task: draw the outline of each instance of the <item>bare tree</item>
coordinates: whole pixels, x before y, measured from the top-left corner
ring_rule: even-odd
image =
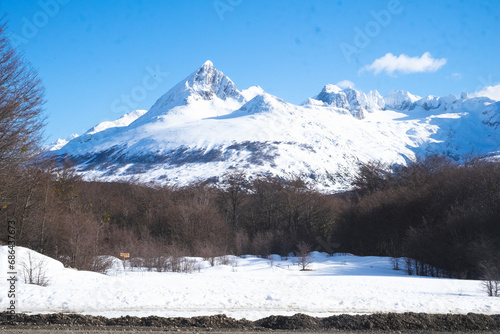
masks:
[[[500,288],[500,281],[498,280],[487,279],[482,281],[482,286],[485,292],[486,291],[488,295],[488,296],[492,297],[493,296],[497,297],[499,296]]]
[[[311,269],[306,268],[311,264],[312,260],[311,255],[310,257],[311,247],[312,246],[302,241],[298,244],[296,255],[297,259],[297,263],[301,268],[302,271],[307,271]]]
[[[32,257],[30,252],[27,253],[27,258],[20,262],[21,274],[24,279],[25,283],[29,284],[33,284],[41,286],[47,286],[50,280],[50,279],[47,275],[47,267],[44,259],[38,260]]]
[[[236,171],[231,174],[227,173],[224,175],[225,181],[227,185],[222,193],[223,199],[226,205],[226,209],[228,212],[229,219],[233,227],[238,227],[238,222],[240,214],[241,207],[243,202],[245,198],[245,192],[249,185],[244,172],[240,171]]]
[[[497,266],[491,261],[483,261],[479,266],[482,272],[482,286],[484,291],[487,292],[488,296],[493,296],[497,297],[500,296],[500,274]]]
[[[7,36],[5,20],[0,16],[0,208],[2,215],[0,219],[5,219],[6,215],[13,217],[18,221],[17,227],[18,231],[18,242],[23,242],[27,239],[23,233],[25,227],[29,228],[30,221],[28,216],[34,203],[34,198],[37,182],[24,182],[24,168],[26,164],[36,153],[40,152],[40,145],[44,121],[42,114],[43,97],[44,89],[35,71],[19,54],[11,45]]]
[[[39,145],[45,120],[42,116],[44,100],[44,88],[36,72],[27,61],[23,59],[11,45],[9,40],[6,36],[6,25],[0,18],[0,176],[4,177],[10,167],[21,165],[41,149]]]

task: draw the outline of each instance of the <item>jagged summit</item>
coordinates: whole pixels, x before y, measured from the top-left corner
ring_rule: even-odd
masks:
[[[328,84],[322,90],[316,97],[307,100],[303,105],[318,105],[318,101],[323,103],[325,106],[337,108],[344,110],[344,113],[349,113],[359,120],[365,118],[366,114],[377,110],[384,109],[385,105],[384,101],[378,91],[371,91],[367,94],[353,88],[348,87],[343,89],[336,85]]]
[[[223,72],[217,70],[211,61],[207,60],[200,68],[185,80],[185,86],[193,95],[201,98],[207,100],[217,97],[224,100],[227,98],[239,98],[241,97],[240,93],[231,79],[223,74]]]
[[[321,94],[333,94],[331,93],[337,94],[341,92],[342,90],[343,89],[338,86],[333,84],[327,84],[322,90],[320,93]]]
[[[407,110],[413,107],[415,102],[421,99],[421,97],[412,94],[407,91],[403,90],[391,90],[388,95],[384,97],[386,108],[400,110]]]

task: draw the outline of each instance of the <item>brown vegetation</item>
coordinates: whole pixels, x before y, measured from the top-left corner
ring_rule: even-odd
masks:
[[[500,268],[497,260],[500,249],[500,227],[498,217],[500,217],[500,164],[481,160],[470,160],[463,164],[454,163],[451,159],[438,155],[425,158],[396,169],[392,174],[380,173],[378,178],[373,178],[375,166],[371,166],[362,170],[358,177],[366,181],[357,183],[365,185],[355,192],[356,198],[342,214],[336,226],[336,238],[342,242],[344,250],[363,255],[379,255],[409,258],[406,262],[410,273],[419,275],[440,276],[449,276],[461,278],[480,278],[485,275],[485,262],[491,268]],[[370,171],[367,176],[362,171]]]

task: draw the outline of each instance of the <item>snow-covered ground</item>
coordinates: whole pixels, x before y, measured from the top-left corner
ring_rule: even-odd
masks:
[[[200,264],[200,269],[191,273],[151,272],[135,268],[123,269],[120,260],[115,259],[115,265],[106,275],[66,268],[59,262],[24,248],[17,247],[17,267],[30,253],[34,263],[44,261],[49,284],[45,287],[23,283],[21,274],[17,286],[17,312],[37,313],[68,312],[116,317],[124,315],[143,316],[151,315],[188,317],[201,315],[226,314],[231,317],[253,320],[272,315],[292,315],[296,313],[304,313],[317,316],[327,316],[340,313],[411,312],[446,313],[466,313],[471,312],[489,314],[500,313],[500,298],[488,297],[482,289],[479,281],[407,276],[404,271],[394,271],[388,258],[378,257],[359,257],[351,255],[312,253],[311,271],[300,271],[293,258],[281,259],[276,255],[274,262],[253,256],[236,257],[236,264],[211,266],[200,258],[192,258]],[[0,306],[4,311],[10,301],[7,295],[7,246],[0,246]]]

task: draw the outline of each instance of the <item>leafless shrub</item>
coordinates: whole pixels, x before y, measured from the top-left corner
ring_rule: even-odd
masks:
[[[155,264],[155,258],[153,257],[145,257],[143,261],[143,266],[149,271],[153,271]]]
[[[267,258],[269,262],[271,267],[275,266],[274,265],[274,257],[273,255],[269,255]]]
[[[140,268],[144,266],[144,259],[139,257],[132,257],[130,260],[130,266],[133,268]]]
[[[492,296],[496,297],[500,296],[500,274],[497,266],[491,262],[482,262],[479,266],[483,274],[482,275],[483,278],[482,283],[482,287],[485,292],[487,292],[488,296]]]
[[[238,262],[237,257],[228,255],[224,255],[217,258],[217,262],[216,260],[217,265],[225,265],[233,267],[233,268],[238,266]]]
[[[218,257],[215,258],[215,264],[218,265],[229,265],[230,257],[226,255]]]
[[[310,254],[311,250],[311,246],[308,244],[304,242],[300,242],[297,247],[296,258],[297,256],[297,264],[301,267],[301,271],[306,271],[311,269],[306,268],[311,264],[312,260]]]
[[[487,280],[483,280],[481,284],[484,291],[487,292],[488,296],[493,296],[497,297],[500,296],[499,291],[500,293],[500,280],[496,280],[488,279]]]
[[[208,257],[204,257],[204,260],[209,262],[210,266],[212,266],[212,267],[216,265],[216,256],[210,256]]]
[[[178,272],[182,272],[182,266],[183,258],[176,256],[169,256],[167,262],[167,270],[164,271]]]
[[[24,279],[24,282],[28,284],[33,284],[41,286],[48,286],[50,279],[47,275],[47,269],[45,261],[43,259],[39,260],[33,258],[29,252],[27,257],[28,258],[20,262],[21,271],[21,275]]]
[[[113,259],[111,257],[107,256],[97,256],[96,258],[95,256],[91,265],[91,271],[93,271],[101,273],[106,274],[108,270],[112,267],[113,263]]]
[[[157,272],[165,272],[170,271],[175,272],[180,270],[177,270],[177,264],[174,259],[174,261],[173,262],[171,257],[160,256],[155,258],[155,268]]]
[[[201,264],[194,259],[189,259],[184,257],[174,256],[160,256],[158,257],[150,258],[143,262],[148,271],[166,272],[187,273],[191,273],[195,271],[201,272]]]
[[[220,265],[222,260],[218,258],[225,252],[214,244],[206,243],[203,246],[199,247],[201,255],[202,256],[204,260],[209,262],[210,266]],[[223,259],[222,262],[224,261]]]
[[[227,255],[222,256],[218,257],[217,256],[215,263],[216,261],[216,265],[229,265],[231,257]]]
[[[194,259],[183,258],[181,261],[180,266],[180,271],[184,273],[192,273],[195,271],[201,272],[201,264],[197,261]]]

